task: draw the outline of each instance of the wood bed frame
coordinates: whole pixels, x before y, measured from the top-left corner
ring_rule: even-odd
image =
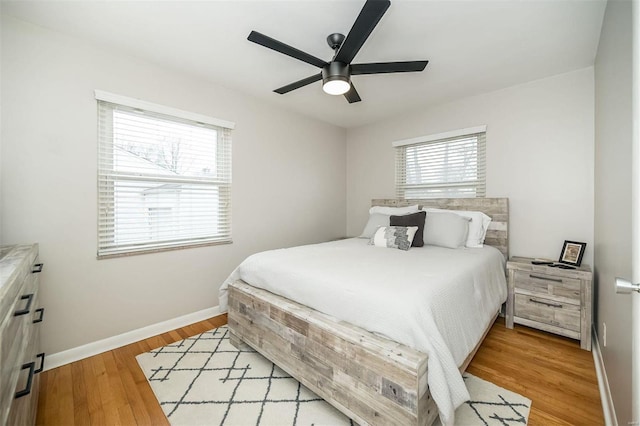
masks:
[[[427,354],[418,351],[264,290],[256,288],[240,280],[229,286],[229,304],[228,321],[231,343],[240,348],[246,343],[360,425],[396,424],[411,425],[431,425],[438,415],[438,410],[429,392],[427,381]],[[508,260],[508,198],[467,198],[461,199],[403,200],[374,199],[371,206],[388,206],[397,207],[416,205],[454,210],[471,210],[483,212],[493,218],[485,239],[485,244],[497,247]],[[465,370],[491,327],[492,320],[481,340],[460,367],[461,372]]]

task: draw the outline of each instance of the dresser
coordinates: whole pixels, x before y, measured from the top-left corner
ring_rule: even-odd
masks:
[[[45,354],[40,352],[40,325],[44,316],[44,308],[39,306],[39,276],[43,266],[38,259],[38,244],[0,247],[0,425],[35,425],[38,396],[39,374],[43,369]]]
[[[532,265],[532,258],[513,257],[507,262],[508,280],[508,297],[506,307],[506,328],[512,328],[516,323],[579,340],[582,349],[591,350],[592,306],[593,291],[592,286],[592,272],[587,264],[575,269],[561,269],[544,265]]]

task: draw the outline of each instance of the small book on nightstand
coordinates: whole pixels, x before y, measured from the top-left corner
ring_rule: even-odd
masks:
[[[576,267],[574,266],[568,265],[547,259],[536,258],[536,259],[531,260],[531,264],[536,265],[545,265],[551,267],[556,267],[562,269],[576,269]]]

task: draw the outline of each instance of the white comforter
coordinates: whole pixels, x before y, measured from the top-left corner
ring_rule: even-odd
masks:
[[[441,420],[445,425],[453,424],[455,408],[470,398],[458,368],[480,340],[489,322],[506,299],[507,290],[504,272],[504,257],[497,249],[490,247],[455,250],[430,246],[405,251],[368,245],[368,239],[354,239],[263,252],[250,256],[236,268],[220,288],[220,307],[223,312],[227,310],[227,286],[238,279],[392,339],[428,354],[428,381],[431,393],[439,409]]]

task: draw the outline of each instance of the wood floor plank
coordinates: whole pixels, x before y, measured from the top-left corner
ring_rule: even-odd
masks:
[[[178,341],[183,340],[183,338],[177,331],[173,330],[174,331],[170,331],[169,334],[171,338],[173,341],[174,342]]]
[[[188,332],[181,328],[175,331],[181,336],[181,339],[179,340],[183,340],[191,336]]]
[[[102,403],[102,410],[106,424],[109,425],[120,425],[121,423],[115,402],[113,390],[110,385],[109,378],[107,374],[106,368],[104,360],[106,354],[102,353],[91,358],[93,370],[97,383],[97,389],[100,395],[100,399]]]
[[[71,364],[73,384],[74,415],[74,424],[79,425],[86,425],[90,424],[90,419],[87,398],[87,388],[85,382],[84,364],[80,362],[75,362]]]
[[[498,318],[468,368],[470,373],[532,399],[529,425],[600,425],[604,423],[593,359],[591,352],[581,350],[577,341],[517,325],[511,330],[505,328],[503,319]],[[111,424],[164,425],[169,424],[136,360],[137,355],[226,324],[227,315],[222,315],[125,346],[102,354],[42,373],[37,425],[92,425]],[[72,403],[66,401],[67,395],[71,395]]]
[[[135,423],[135,417],[127,397],[123,382],[118,370],[113,351],[109,351],[103,354],[104,363],[107,376],[109,381],[109,385],[113,398],[113,402],[121,424],[126,425],[130,425]]]
[[[59,379],[62,369],[60,368],[51,371],[52,374],[47,374],[50,372],[40,373],[47,376],[47,388],[41,388],[41,392],[46,392],[45,401],[46,399],[45,412],[43,423],[46,424],[57,424],[58,422],[59,406],[58,401],[60,397],[58,396]]]
[[[82,371],[84,375],[86,390],[87,388],[87,405],[90,422],[92,426],[106,425],[106,421],[103,409],[103,403],[100,392],[98,390],[98,380],[93,369],[93,359],[99,355],[84,359],[78,362],[82,363]]]
[[[130,406],[128,405],[129,404],[118,407],[118,412],[120,420],[122,425],[132,425],[136,424],[136,420],[132,410]]]
[[[152,406],[148,411],[144,400],[130,370],[132,362],[132,358],[135,359],[135,356],[131,352],[130,344],[113,352],[119,375],[122,381],[123,386],[126,390],[127,400],[134,416],[136,425],[153,425],[152,420],[153,414],[159,411],[160,407],[154,410]],[[161,412],[159,414],[164,417]]]
[[[531,426],[546,426],[550,425],[559,426],[570,426],[577,425],[577,423],[573,423],[559,418],[536,408],[532,408],[530,413],[528,425]]]
[[[148,339],[146,339],[146,344],[149,346],[150,350],[159,348],[166,345],[165,341],[159,336],[155,336]]]
[[[152,425],[168,425],[168,422],[158,403],[152,390],[148,383],[144,374],[137,363],[136,356],[142,353],[147,352],[152,349],[143,341],[133,345],[129,345],[129,354],[127,362],[127,366],[136,387],[144,404],[144,407],[150,417],[150,421]]]
[[[57,402],[58,406],[58,418],[61,424],[67,424],[73,422],[74,412],[73,388],[72,371],[71,364],[68,364],[60,367],[60,371],[58,389],[59,392]]]
[[[40,380],[40,389],[38,397],[38,405],[37,412],[44,412],[46,405],[48,392],[46,391],[48,384],[48,377],[46,374],[42,374]],[[40,426],[44,424],[43,418],[39,416],[36,420],[36,425]]]

